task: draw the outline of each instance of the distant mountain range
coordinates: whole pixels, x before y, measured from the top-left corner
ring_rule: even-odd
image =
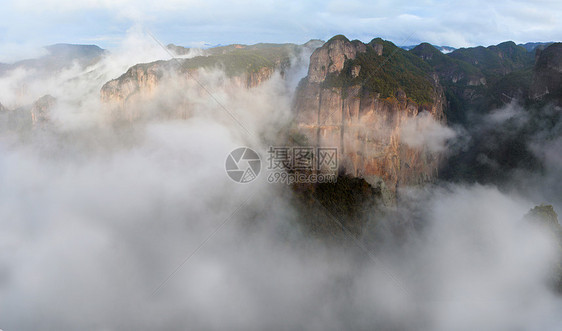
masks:
[[[522,46],[523,47],[528,51],[533,51],[538,47],[544,48],[554,43],[555,42],[528,42],[524,44],[518,44],[518,46]],[[449,46],[443,46],[435,45],[431,45],[440,51],[445,54],[455,51],[458,48],[456,48]],[[414,48],[419,45],[410,45],[406,46],[401,46],[401,48],[409,51],[410,50],[414,49]]]
[[[522,44],[518,44],[518,45],[523,47],[528,51],[532,51],[539,47],[541,48],[545,48],[549,46],[555,42],[527,42],[529,43]]]
[[[12,63],[0,63],[0,74],[17,67],[23,67],[39,69],[50,69],[59,70],[76,61],[82,66],[86,66],[95,62],[107,51],[96,45],[87,45],[59,43],[51,45],[45,47],[47,54],[37,58],[27,59],[22,60]],[[275,44],[262,43],[254,45],[244,45],[238,44],[226,45],[218,44],[214,45],[210,44],[205,44],[203,48],[211,54],[226,53],[229,49],[272,45],[277,45]],[[555,42],[529,42],[517,45],[524,47],[528,52],[533,51],[538,47],[545,48]],[[191,49],[171,44],[166,47],[180,55],[186,54]],[[454,52],[456,48],[449,46],[431,45],[444,54]],[[325,41],[314,39],[308,42],[309,45],[318,45],[315,47],[320,47]],[[409,51],[419,45],[408,45],[406,46],[400,46],[400,48]],[[284,44],[288,46],[293,44]]]
[[[446,54],[454,51],[456,48],[449,46],[445,46],[431,45],[443,53]],[[418,45],[410,45],[406,46],[399,46],[403,49],[409,51],[415,48]]]
[[[52,71],[56,71],[69,66],[75,63],[85,67],[98,61],[101,57],[107,51],[95,45],[87,45],[65,44],[62,43],[51,45],[45,47],[47,54],[37,58],[21,60],[10,64],[0,63],[0,75],[9,70],[19,67],[23,67],[31,69],[36,69],[41,72]]]

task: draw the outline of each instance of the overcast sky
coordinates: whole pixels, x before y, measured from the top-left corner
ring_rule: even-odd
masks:
[[[267,42],[294,42],[301,43],[314,38],[327,39],[336,34],[344,34],[350,38],[368,41],[375,37],[381,37],[392,41],[398,45],[408,45],[426,41],[440,45],[449,45],[453,47],[496,44],[507,39],[517,42],[562,40],[562,0],[480,0],[448,1],[426,0],[419,1],[385,0],[380,1],[342,0],[325,1],[319,0],[157,0],[26,0],[12,1],[1,0],[0,23],[0,60],[29,53],[39,46],[60,42],[96,44],[110,49],[120,41],[132,27],[141,27],[150,31],[164,43],[173,43],[186,46]]]

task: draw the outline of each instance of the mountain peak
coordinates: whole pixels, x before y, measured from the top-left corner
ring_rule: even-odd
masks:
[[[350,40],[345,36],[341,34],[337,35],[335,35],[335,36],[329,39],[327,43],[330,43],[336,41],[343,41],[350,42]]]

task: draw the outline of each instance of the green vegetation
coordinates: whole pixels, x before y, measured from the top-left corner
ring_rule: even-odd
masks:
[[[296,184],[293,185],[293,191],[301,208],[301,212],[306,216],[302,219],[307,221],[303,226],[310,232],[323,236],[333,236],[337,237],[348,231],[353,235],[358,236],[362,233],[367,217],[367,213],[372,211],[376,206],[376,202],[381,196],[381,192],[373,188],[363,178],[357,178],[346,175],[339,175],[336,183]]]
[[[528,214],[525,217],[527,220],[536,221],[543,223],[547,225],[552,226],[558,230],[560,230],[560,225],[558,221],[558,216],[554,209],[552,205],[546,205],[542,204],[539,206],[537,206],[530,210]]]
[[[455,58],[442,53],[433,46],[427,43],[422,43],[410,51],[413,54],[424,59],[426,63],[430,65],[433,71],[437,72],[442,77],[441,84],[445,86],[466,85],[470,80],[479,80],[483,75],[479,69],[470,63]]]
[[[489,101],[488,104],[488,108],[498,108],[516,98],[524,100],[529,94],[533,77],[533,72],[531,68],[526,68],[526,69],[515,71],[507,74],[500,78],[489,87],[487,95]]]
[[[534,59],[534,53],[528,52],[523,46],[518,46],[514,43],[510,41],[499,44],[496,46],[468,48],[462,48],[450,53],[450,57],[472,65],[480,70],[485,77],[488,83],[494,83],[507,73],[522,69],[533,65]]]
[[[392,43],[378,38],[369,43],[364,53],[359,52],[354,60],[346,60],[342,72],[338,74],[329,74],[323,84],[327,87],[342,87],[361,86],[367,93],[379,93],[381,98],[393,98],[399,89],[403,90],[409,98],[419,104],[424,104],[433,102],[434,87],[430,79],[431,67],[414,55],[397,47]],[[375,43],[383,45],[383,54],[379,57],[374,48]],[[361,69],[357,77],[353,77],[351,69],[359,65]],[[345,37],[336,35],[332,40]]]
[[[295,128],[291,128],[289,131],[287,139],[287,143],[292,146],[310,146],[309,141],[306,135],[299,131]]]
[[[537,52],[539,54],[534,70],[537,77],[535,81],[536,86],[540,90],[535,92],[538,92],[542,94],[548,90],[548,94],[541,96],[542,101],[547,104],[552,103],[562,105],[562,76],[560,73],[560,68],[562,68],[562,43],[554,43],[546,48]]]
[[[341,35],[336,35],[330,39],[329,39],[327,43],[329,43],[333,41],[337,41],[339,40],[349,42],[349,39],[343,35],[339,34]]]
[[[219,47],[209,50],[210,55],[206,56],[199,56],[189,59],[183,60],[182,66],[184,69],[211,68],[219,68],[224,70],[227,75],[232,76],[239,75],[245,73],[254,73],[263,68],[269,68],[273,69],[278,68],[284,69],[290,65],[291,55],[298,52],[298,46],[293,44],[257,44],[252,46],[238,45],[232,45],[223,47]]]
[[[511,42],[506,42],[496,46],[468,48],[462,48],[448,54],[444,54],[431,45],[426,43],[421,44],[414,48],[411,52],[421,58],[432,67],[432,69],[440,75],[441,79],[441,83],[445,86],[465,86],[472,80],[478,80],[483,77],[488,85],[492,85],[499,81],[506,75],[510,73],[519,71],[526,72],[532,67],[534,58],[533,54],[526,51],[522,46],[518,46]]]
[[[467,119],[466,114],[471,111],[481,113],[497,108],[514,100],[525,101],[529,94],[530,85],[532,81],[532,69],[534,61],[534,53],[528,51],[523,47],[511,42],[507,42],[494,46],[486,47],[462,48],[448,54],[444,54],[431,45],[426,43],[421,44],[411,50],[411,53],[419,57],[429,65],[432,71],[439,75],[440,83],[444,88],[448,103],[446,114],[450,122],[465,124]]]

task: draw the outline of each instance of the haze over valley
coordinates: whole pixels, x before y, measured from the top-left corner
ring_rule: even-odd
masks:
[[[68,31],[67,41],[38,48],[36,38],[16,40],[24,28],[12,23],[6,38],[0,40],[0,155],[0,329],[5,330],[368,330],[555,330],[562,329],[562,229],[558,220],[562,205],[562,47],[558,25],[537,19],[558,10],[557,4],[544,4],[523,24],[536,27],[536,38],[522,30],[513,30],[514,41],[501,41],[504,34],[492,29],[490,36],[442,27],[450,18],[434,23],[434,15],[413,4],[417,19],[403,5],[380,20],[387,22],[394,16],[421,30],[408,38],[392,24],[374,29],[361,1],[343,7],[332,1],[326,11],[310,12],[313,17],[332,17],[332,25],[302,24],[302,33],[287,37],[296,27],[278,28],[292,16],[296,22],[310,4],[287,8],[270,22],[253,21],[246,32],[218,7],[213,21],[204,4],[197,5],[208,25],[204,33],[184,3],[168,3],[133,28],[118,28],[132,17],[144,18],[148,11],[131,9],[126,1],[109,8],[96,3],[66,7],[52,2],[63,13],[96,13],[84,21],[83,38],[92,38],[93,18],[104,18],[121,35],[117,40],[85,43]],[[493,14],[499,22],[518,22],[518,1],[512,10]],[[44,20],[37,38],[49,42],[57,35]],[[168,6],[184,13],[196,23],[177,23]],[[26,6],[8,5],[14,13],[39,14]],[[255,17],[265,8],[245,13],[233,9],[232,17]],[[365,23],[341,23],[347,14]],[[162,32],[163,18],[170,18],[168,32]],[[187,37],[179,37],[186,26],[192,27]],[[438,13],[444,5],[426,4]],[[234,40],[228,24],[241,38]],[[185,42],[199,37],[206,42]]]

